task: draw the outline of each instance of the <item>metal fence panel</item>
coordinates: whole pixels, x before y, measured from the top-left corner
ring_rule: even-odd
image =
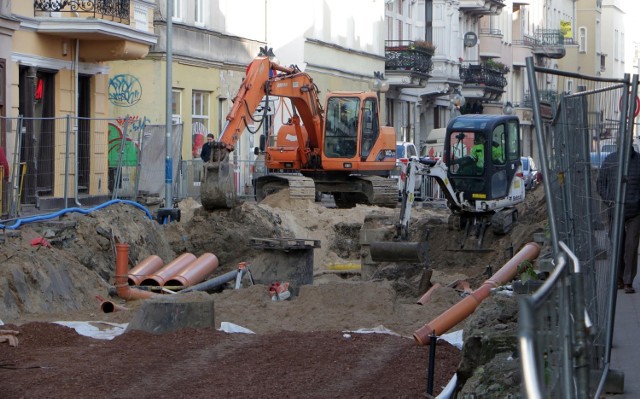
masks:
[[[549,218],[549,231],[554,258],[569,251],[581,266],[581,273],[566,272],[546,289],[547,293],[534,305],[524,309],[522,324],[533,321],[531,335],[520,337],[530,343],[522,347],[531,349],[539,372],[536,389],[546,397],[597,397],[602,389],[602,384],[589,384],[588,374],[576,366],[579,362],[573,349],[581,342],[580,333],[588,329],[585,363],[590,371],[603,377],[608,370],[612,324],[615,302],[615,266],[619,258],[619,221],[608,216],[622,211],[620,206],[612,207],[598,195],[595,183],[599,172],[599,163],[592,161],[604,141],[617,142],[619,148],[631,147],[631,136],[625,122],[628,111],[631,83],[628,79],[603,79],[537,67],[528,58],[527,65],[529,82],[534,100],[533,104],[537,137],[540,144],[541,163]],[[557,92],[557,102],[551,103],[541,99],[540,93]],[[619,180],[626,169],[624,162],[619,165]],[[528,387],[526,393],[534,398],[537,394]],[[559,247],[560,242],[565,242],[567,250],[563,252]],[[585,318],[579,309],[583,309],[589,325],[585,325]],[[568,277],[579,275],[579,281]]]

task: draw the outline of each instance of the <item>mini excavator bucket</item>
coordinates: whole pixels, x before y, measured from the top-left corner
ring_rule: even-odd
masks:
[[[217,209],[232,208],[237,202],[234,175],[229,161],[228,152],[224,149],[215,149],[212,157],[212,161],[204,163],[204,169],[200,189],[201,203],[204,208],[209,211]]]

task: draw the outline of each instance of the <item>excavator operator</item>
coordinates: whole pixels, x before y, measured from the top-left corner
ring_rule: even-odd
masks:
[[[481,174],[484,167],[485,140],[484,135],[480,134],[476,134],[474,141],[474,145],[471,150],[470,155],[474,160],[476,168],[481,172],[477,174]]]

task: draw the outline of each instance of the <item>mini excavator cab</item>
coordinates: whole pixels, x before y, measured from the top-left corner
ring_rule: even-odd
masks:
[[[513,177],[521,170],[520,162],[520,130],[518,117],[512,116],[480,115],[463,115],[451,120],[447,128],[445,146],[445,162],[448,166],[448,177],[454,190],[463,193],[464,199],[471,202],[498,200],[507,197]]]

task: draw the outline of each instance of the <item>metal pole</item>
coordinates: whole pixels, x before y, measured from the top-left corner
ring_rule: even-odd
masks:
[[[165,208],[170,208],[172,205],[172,148],[172,65],[172,22],[173,0],[167,0],[167,10],[166,55],[166,150],[165,173]]]
[[[74,125],[75,143],[75,204],[78,206],[82,206],[78,199],[79,193],[79,171],[80,167],[79,150],[79,128],[78,124],[79,122],[78,118],[79,110],[79,92],[78,88],[79,76],[78,70],[79,60],[79,39],[76,39],[75,57],[74,64],[75,108],[75,121]]]
[[[65,209],[68,208],[68,188],[69,166],[69,160],[70,154],[69,147],[70,143],[71,125],[71,116],[67,113],[66,120],[66,132],[65,155],[65,164],[64,168],[65,172],[64,185],[64,205]]]
[[[535,67],[533,57],[526,57],[527,76],[533,100],[532,104],[533,108],[534,122],[536,131],[536,135],[539,145],[539,156],[540,154],[542,172],[544,177],[543,182],[545,193],[551,192],[551,188],[549,176],[549,168],[547,163],[548,157],[546,146],[546,141],[544,135],[544,128],[540,111],[539,96],[535,71]],[[557,255],[559,251],[554,207],[552,205],[550,196],[545,196],[546,205],[548,212],[548,216],[550,231],[550,239],[553,255]]]
[[[433,388],[435,369],[435,359],[436,351],[437,337],[434,331],[430,338],[429,358],[428,363],[428,369],[427,390],[427,394],[432,396],[433,392]]]
[[[13,218],[17,217],[19,206],[20,197],[19,192],[19,181],[21,176],[19,171],[20,167],[21,153],[21,147],[24,122],[22,115],[19,115],[17,121],[15,143],[14,141],[13,164],[11,171],[11,180],[10,209],[8,217]]]
[[[124,156],[125,146],[128,134],[128,126],[130,117],[127,113],[125,120],[123,129],[123,133],[121,139],[121,143],[119,153],[118,163],[115,176],[113,189],[112,196],[112,200],[118,199],[118,188],[121,182],[122,176],[123,158]]]

